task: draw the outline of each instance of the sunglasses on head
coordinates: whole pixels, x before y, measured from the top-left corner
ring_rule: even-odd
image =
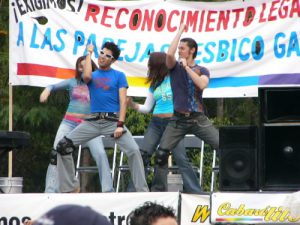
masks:
[[[103,55],[108,59],[114,59],[114,57],[112,55],[108,54],[107,54],[102,50],[100,50],[100,54]]]

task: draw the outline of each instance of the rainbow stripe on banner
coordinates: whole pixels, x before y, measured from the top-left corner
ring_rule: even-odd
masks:
[[[209,88],[231,87],[251,86],[258,85],[292,85],[299,84],[300,86],[300,73],[295,73],[293,74],[271,74],[259,76],[233,77],[213,78],[211,79],[209,84]]]
[[[260,222],[264,220],[261,218],[244,217],[242,217],[244,218],[240,217],[238,218],[216,218],[216,222],[251,222],[255,221],[256,222]]]
[[[234,87],[250,86],[263,85],[295,85],[300,84],[300,73],[295,73],[291,74],[272,74],[257,76],[250,76],[240,77],[238,76],[234,77],[212,78],[209,84],[209,88]],[[18,63],[17,68],[17,75],[22,76],[32,75],[39,76],[50,77],[62,79],[68,79],[74,77],[75,69],[62,68],[44,65],[39,64],[23,63]],[[146,83],[146,77],[137,77],[127,76],[127,79],[129,86],[146,88],[150,86]]]
[[[73,78],[76,70],[72,69],[61,68],[50,66],[42,65],[38,64],[24,63],[18,63],[17,66],[17,75],[22,76],[30,75],[34,74],[36,76],[40,76],[51,77],[55,78],[66,79]]]
[[[73,78],[75,73],[75,69],[61,68],[39,64],[23,63],[18,63],[17,66],[17,75],[20,76],[26,76],[34,74],[36,76],[50,77],[54,78],[65,79]],[[129,86],[139,87],[143,87],[145,88],[149,87],[149,84],[146,84],[146,78],[144,77],[131,77],[127,76],[127,79]]]

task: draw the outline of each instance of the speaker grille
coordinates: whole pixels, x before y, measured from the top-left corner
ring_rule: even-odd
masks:
[[[228,127],[220,127],[220,178],[219,183],[220,185],[219,189],[222,191],[253,191],[258,190],[257,169],[257,127],[253,126],[232,126]]]

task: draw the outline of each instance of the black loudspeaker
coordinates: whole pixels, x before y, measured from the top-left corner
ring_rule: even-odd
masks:
[[[258,191],[257,166],[257,126],[231,126],[229,127],[220,127],[219,132],[220,136],[219,173],[219,191]]]
[[[260,107],[260,126],[259,171],[259,186],[261,190],[272,191],[291,191],[300,189],[300,107],[299,101],[300,97],[300,87],[261,87],[258,91]]]
[[[260,107],[260,119],[261,123],[268,123],[289,122],[300,122],[300,106],[299,102],[300,96],[300,87],[263,87],[259,88],[258,92]]]
[[[259,181],[260,190],[271,191],[298,191],[300,188],[300,124],[296,123],[292,124],[273,125],[275,124],[266,124],[261,127],[261,147],[259,157],[260,158],[259,171],[260,176]]]

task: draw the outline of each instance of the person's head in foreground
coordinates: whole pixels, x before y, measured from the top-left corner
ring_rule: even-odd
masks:
[[[111,224],[107,219],[106,217],[95,211],[89,207],[85,206],[75,205],[70,205],[72,204],[68,205],[63,205],[55,207],[47,212],[42,216],[38,219],[33,221],[32,225],[111,225]]]
[[[175,216],[175,211],[173,208],[164,206],[156,203],[150,202],[145,202],[143,205],[137,208],[131,212],[128,216],[126,221],[127,225],[177,225],[176,214]]]

